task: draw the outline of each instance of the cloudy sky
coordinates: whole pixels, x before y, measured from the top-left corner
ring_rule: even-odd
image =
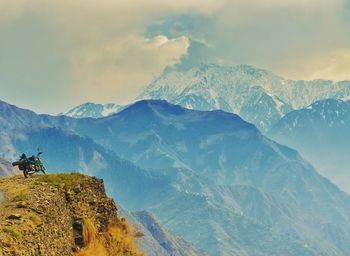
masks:
[[[186,68],[201,62],[213,62],[225,65],[248,64],[267,69],[287,78],[296,79],[324,79],[341,80],[350,79],[350,0],[175,0],[62,0],[58,1],[36,0],[0,0],[0,99],[43,113],[58,113],[85,101],[126,103],[134,99],[142,87],[146,85],[166,67],[175,64]]]

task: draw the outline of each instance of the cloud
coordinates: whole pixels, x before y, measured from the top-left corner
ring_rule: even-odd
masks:
[[[133,98],[141,87],[147,84],[167,66],[181,62],[185,68],[203,61],[211,61],[229,65],[245,63],[272,70],[278,74],[292,78],[317,78],[350,79],[348,58],[350,12],[349,3],[344,0],[179,0],[74,0],[49,1],[45,0],[0,0],[0,32],[6,30],[6,47],[0,50],[0,57],[5,57],[0,63],[0,70],[8,70],[11,65],[13,75],[3,85],[0,71],[0,87],[3,97],[10,100],[25,101],[27,106],[31,105],[28,99],[19,99],[16,93],[20,84],[26,84],[33,94],[47,95],[33,100],[32,104],[43,111],[56,112],[62,111],[62,99],[56,99],[55,95],[65,95],[65,103],[70,106],[87,101],[96,101],[103,102],[114,101],[122,103]],[[33,25],[42,27],[31,37],[37,37],[32,40],[18,36],[34,30]],[[19,49],[29,51],[28,58],[19,55]],[[39,73],[45,69],[45,78]],[[17,79],[17,74],[27,74]],[[39,48],[44,49],[40,58]],[[35,54],[30,50],[36,49]]]
[[[153,38],[143,38],[139,36],[131,36],[122,40],[121,39],[104,42],[93,47],[84,47],[78,50],[72,57],[72,75],[75,79],[77,85],[75,89],[77,94],[81,93],[82,84],[85,89],[84,94],[89,98],[94,98],[101,101],[110,100],[132,100],[142,86],[151,81],[153,77],[159,74],[165,67],[178,63],[181,57],[185,55],[189,46],[189,40],[185,37],[181,37],[169,40],[166,36],[160,35]]]
[[[308,62],[303,65],[305,72],[304,76],[308,79],[312,80],[313,79],[317,79],[321,78],[331,80],[341,81],[342,80],[349,80],[350,78],[349,69],[350,71],[350,49],[343,49],[337,51],[326,54],[322,56],[319,56],[314,59],[312,59]]]
[[[192,42],[188,57],[184,59],[186,63],[197,64],[197,60],[204,60],[203,55],[212,61],[228,65],[243,64],[251,64],[263,68],[269,69],[282,76],[294,79],[323,78],[327,79],[331,77],[336,80],[345,78],[350,79],[350,73],[342,71],[350,68],[347,62],[340,57],[350,42],[350,35],[347,30],[350,23],[350,9],[346,7],[347,2],[343,0],[287,0],[283,1],[275,0],[248,0],[246,1],[219,1],[218,7],[209,16],[201,13],[197,14],[181,14],[168,17],[151,25],[148,32],[152,34],[163,33],[169,36],[173,36],[182,33],[187,35],[192,41],[196,42],[196,49]],[[340,62],[332,64],[328,63],[332,58]],[[333,68],[324,68],[330,64]],[[329,71],[320,72],[320,69]]]
[[[0,0],[0,24],[3,23],[12,21],[22,14],[28,7],[30,2],[27,0],[14,1]]]
[[[54,87],[56,92],[60,91],[60,95],[66,94],[65,102],[70,106],[89,100],[104,102],[111,101],[124,102],[133,98],[139,88],[150,82],[152,78],[169,65],[173,65],[185,55],[189,46],[189,40],[184,36],[170,39],[160,34],[151,37],[143,36],[144,32],[151,20],[173,12],[191,10],[197,12],[208,13],[211,9],[204,4],[195,10],[198,6],[199,1],[190,2],[181,0],[175,3],[171,1],[150,1],[102,0],[97,2],[90,0],[32,1],[20,0],[8,1],[0,0],[0,28],[7,31],[6,35],[11,37],[6,44],[0,51],[0,56],[7,56],[2,62],[5,66],[7,61],[11,61],[13,70],[6,73],[14,74],[5,82],[0,80],[0,85],[5,99],[16,102],[20,101],[12,88],[21,86],[27,88],[32,92],[36,91],[42,95],[46,92],[46,97],[39,98],[32,104],[39,110],[38,104],[45,105],[45,111],[54,112],[62,110],[62,100],[54,97],[58,94],[49,95]],[[30,49],[37,49],[37,42],[46,37],[50,37],[49,41],[57,43],[50,45],[50,49],[45,49],[45,67],[48,75],[50,68],[54,72],[63,69],[57,66],[59,55],[70,60],[67,73],[60,72],[59,75],[68,79],[62,79],[70,82],[70,86],[64,85],[56,79],[46,84],[37,72],[28,75],[30,69],[40,70],[44,64],[33,61],[28,67],[29,59],[16,54],[20,48],[30,51],[29,56],[34,56],[33,60],[42,60],[36,55],[32,54]],[[33,19],[45,24],[47,31],[40,30],[40,34],[36,33],[32,35],[37,40],[17,40],[23,34],[32,29]],[[24,73],[27,75],[16,78],[16,73]],[[22,99],[27,107],[31,104],[26,99]],[[51,50],[53,54],[47,53]]]

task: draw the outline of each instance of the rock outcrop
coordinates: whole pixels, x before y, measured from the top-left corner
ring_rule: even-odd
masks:
[[[25,179],[20,176],[0,178],[0,191],[2,191],[3,199],[0,203],[0,255],[31,255],[36,256],[43,255],[47,256],[54,255],[111,255],[117,252],[121,255],[141,255],[133,244],[136,239],[124,218],[119,218],[116,205],[113,200],[107,197],[102,180],[78,174],[64,174],[60,175],[40,175]],[[118,240],[118,245],[112,245],[114,240]]]

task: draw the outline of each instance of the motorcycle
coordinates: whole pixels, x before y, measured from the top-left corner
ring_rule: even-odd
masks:
[[[19,170],[23,171],[25,178],[27,178],[32,175],[38,172],[43,172],[41,173],[46,174],[46,170],[43,164],[40,159],[40,155],[44,152],[37,152],[39,153],[28,158],[25,154],[23,154],[21,155],[19,161],[17,161],[12,163],[12,166],[18,166],[19,168]]]

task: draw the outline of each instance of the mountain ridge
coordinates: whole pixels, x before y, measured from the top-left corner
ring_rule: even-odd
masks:
[[[322,201],[343,205],[345,213],[349,203],[349,199],[324,178],[319,177],[310,165],[302,160],[295,151],[266,139],[253,125],[247,123],[236,115],[220,111],[194,111],[170,104],[165,101],[150,100],[139,102],[113,116],[97,120],[92,125],[90,120],[84,120],[76,126],[76,132],[91,137],[100,144],[114,151],[119,155],[138,165],[170,178],[170,183],[163,188],[159,187],[159,194],[165,193],[164,197],[158,198],[156,204],[137,201],[127,207],[136,211],[139,204],[159,216],[167,228],[193,242],[198,247],[207,251],[213,256],[216,251],[223,255],[235,255],[240,253],[232,249],[232,242],[240,239],[240,235],[228,229],[240,226],[241,220],[258,234],[271,237],[275,248],[258,245],[259,251],[272,252],[271,250],[278,250],[285,255],[295,255],[295,248],[302,250],[299,246],[302,240],[310,236],[316,237],[324,233],[317,234],[306,230],[319,229],[314,217],[308,217],[311,198],[316,198],[314,207],[320,211]],[[197,211],[202,214],[209,209],[211,214],[220,216],[224,221],[213,224],[205,216],[207,226],[213,225],[224,231],[218,237],[231,236],[233,240],[226,241],[230,246],[217,241],[215,237],[193,239],[197,233],[188,234],[179,223],[179,219],[185,219],[192,224],[191,229],[200,230],[198,220]],[[340,253],[332,242],[327,243],[320,237],[310,243],[317,243],[310,249],[302,249],[305,255],[316,255],[323,249],[330,255]],[[283,219],[279,223],[291,218],[296,220],[287,228],[275,227],[272,232],[264,229],[276,222],[276,216]],[[243,252],[256,255],[258,252],[251,247],[239,247],[243,244],[234,244]],[[257,211],[266,214],[266,218],[254,213],[254,205],[245,203],[253,200],[259,206]],[[287,242],[286,229],[297,237]],[[210,248],[204,247],[208,240],[218,243]],[[216,231],[204,228],[199,234],[209,234]],[[237,222],[228,224],[224,213]],[[228,213],[223,205],[231,205],[234,210]],[[298,217],[292,217],[291,212],[304,212]],[[317,221],[325,221],[326,215],[320,214]],[[187,208],[194,216],[181,214]],[[178,205],[178,210],[169,211],[172,205]],[[334,194],[336,201],[328,197],[328,193]],[[257,201],[252,199],[251,196],[263,198]],[[277,244],[284,245],[286,249],[278,248]],[[287,206],[285,201],[297,203]],[[86,125],[90,127],[91,131],[85,130]],[[286,209],[280,212],[274,209]],[[159,182],[157,186],[165,185]],[[240,227],[243,233],[245,227]],[[109,137],[104,136],[108,131]],[[305,224],[305,217],[309,223]],[[318,243],[319,238],[322,244]],[[247,195],[245,200],[243,195]]]
[[[349,183],[350,177],[347,172],[350,167],[348,163],[348,156],[350,153],[348,146],[350,142],[346,135],[349,131],[350,123],[349,114],[350,116],[350,101],[345,101],[338,99],[328,99],[318,101],[300,110],[296,110],[288,114],[283,118],[269,131],[268,135],[272,138],[282,143],[297,149],[300,152],[317,168],[319,172],[330,179],[342,188],[344,191],[349,192]]]
[[[88,102],[77,106],[64,113],[60,113],[59,115],[63,115],[76,118],[99,118],[108,116],[113,114],[116,113],[126,107],[116,104],[112,103],[104,104],[99,104]]]
[[[136,98],[136,101],[142,99],[164,99],[172,103],[198,110],[211,110],[220,109],[238,114],[248,121],[256,125],[264,133],[271,129],[283,116],[293,110],[303,108],[318,100],[329,98],[346,99],[350,98],[350,81],[346,80],[337,82],[329,80],[290,80],[274,74],[273,72],[248,65],[224,66],[210,63],[195,66],[188,69],[180,70],[174,68],[167,69],[144,88]],[[84,107],[85,104],[76,107],[65,114],[78,118],[90,117],[99,118],[107,115],[103,113],[103,109],[110,104],[102,105],[103,104],[86,103],[94,107]],[[119,106],[109,111],[108,115],[118,112],[124,108]]]
[[[182,237],[210,255],[269,255],[275,253],[281,255],[346,255],[350,249],[348,244],[334,237],[334,230],[346,240],[350,236],[349,231],[350,202],[349,197],[326,179],[318,175],[312,166],[303,160],[296,151],[285,146],[278,144],[262,135],[255,126],[244,121],[239,116],[221,111],[201,111],[191,110],[162,101],[141,101],[114,115],[98,119],[77,119],[65,117],[39,116],[40,124],[53,127],[64,132],[72,132],[79,137],[88,138],[105,149],[131,162],[137,167],[124,172],[114,168],[101,169],[93,174],[106,179],[107,192],[132,211],[146,210],[156,215],[169,231]],[[101,164],[109,162],[105,160]]]
[[[272,73],[272,72],[246,65],[239,65],[231,67],[222,66],[214,64],[203,64],[184,71],[173,70],[165,72],[150,83],[138,97],[138,99],[165,99],[172,103],[179,104],[189,108],[201,110],[222,109],[229,112],[233,112],[238,114],[246,120],[255,124],[261,131],[266,132],[270,128],[284,115],[294,109],[299,109],[308,105],[317,100],[331,97],[338,98],[345,98],[350,96],[350,81],[346,81],[336,82],[325,80],[298,81],[285,79]]]

